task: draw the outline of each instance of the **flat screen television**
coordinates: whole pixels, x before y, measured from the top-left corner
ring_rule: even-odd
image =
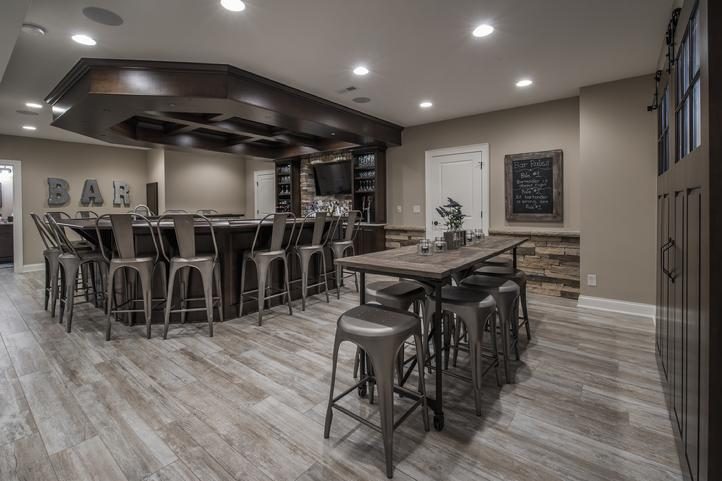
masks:
[[[338,162],[318,163],[313,165],[316,194],[321,195],[351,194],[352,190],[351,168],[350,161],[336,161]]]

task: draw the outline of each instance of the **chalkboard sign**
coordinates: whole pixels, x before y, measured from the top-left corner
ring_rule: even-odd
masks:
[[[563,204],[562,191],[563,187],[562,172],[562,150],[557,150],[550,151],[505,155],[506,219],[512,221],[563,221]]]

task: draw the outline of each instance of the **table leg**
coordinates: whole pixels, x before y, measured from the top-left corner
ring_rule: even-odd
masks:
[[[516,270],[517,268],[517,247],[514,247],[513,250],[513,269]]]
[[[366,303],[365,278],[365,273],[361,272],[359,275],[359,302],[361,306]],[[364,349],[359,349],[359,378],[363,380],[366,376],[366,357]],[[368,383],[363,383],[358,388],[358,395],[363,398],[367,395],[368,389]]]
[[[442,284],[440,283],[435,286],[434,292],[435,300],[435,311],[433,317],[433,324],[434,334],[433,338],[435,354],[434,358],[435,362],[435,384],[436,388],[435,399],[433,403],[434,417],[434,427],[437,431],[441,431],[444,426],[443,401],[443,384],[442,361],[442,336],[441,332],[442,326]]]

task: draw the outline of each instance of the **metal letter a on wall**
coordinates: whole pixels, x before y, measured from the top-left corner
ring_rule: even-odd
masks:
[[[70,200],[69,189],[69,184],[66,180],[59,178],[47,178],[49,194],[48,197],[48,205],[54,206],[67,204]]]
[[[130,206],[130,191],[128,183],[125,181],[113,181],[114,195],[114,199],[113,203],[117,206]]]
[[[94,204],[94,205],[98,206],[103,204],[103,200],[98,183],[96,179],[87,179],[85,181],[81,198],[81,204],[86,205]]]

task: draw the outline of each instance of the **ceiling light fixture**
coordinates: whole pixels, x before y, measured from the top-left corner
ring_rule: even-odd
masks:
[[[37,36],[44,36],[47,34],[47,30],[43,27],[39,25],[31,23],[23,23],[21,28],[22,32]]]
[[[472,35],[476,37],[485,37],[489,35],[494,32],[494,28],[490,25],[486,24],[482,24],[478,26],[472,31]]]
[[[24,125],[23,124],[22,129],[30,131],[35,131],[36,129],[36,127],[34,126],[28,125]]]
[[[44,106],[40,104],[35,102],[26,102],[25,105],[29,108],[38,109],[40,109]]]
[[[532,85],[533,83],[533,81],[529,79],[522,79],[516,82],[516,84],[517,87],[527,87]]]
[[[95,46],[97,42],[91,37],[87,35],[83,34],[76,34],[72,36],[72,40],[76,42],[77,43],[88,46]]]
[[[68,109],[58,106],[52,106],[52,112],[56,114],[62,114],[66,112],[67,110]]]
[[[434,104],[430,101],[422,101],[421,103],[420,101],[419,107],[426,109],[432,107],[433,105]]]
[[[240,0],[221,0],[221,5],[227,10],[235,12],[239,12],[244,11],[246,7],[244,2]]]
[[[353,73],[358,76],[364,76],[368,74],[370,70],[366,67],[361,65],[359,66],[358,66],[353,69]]]

